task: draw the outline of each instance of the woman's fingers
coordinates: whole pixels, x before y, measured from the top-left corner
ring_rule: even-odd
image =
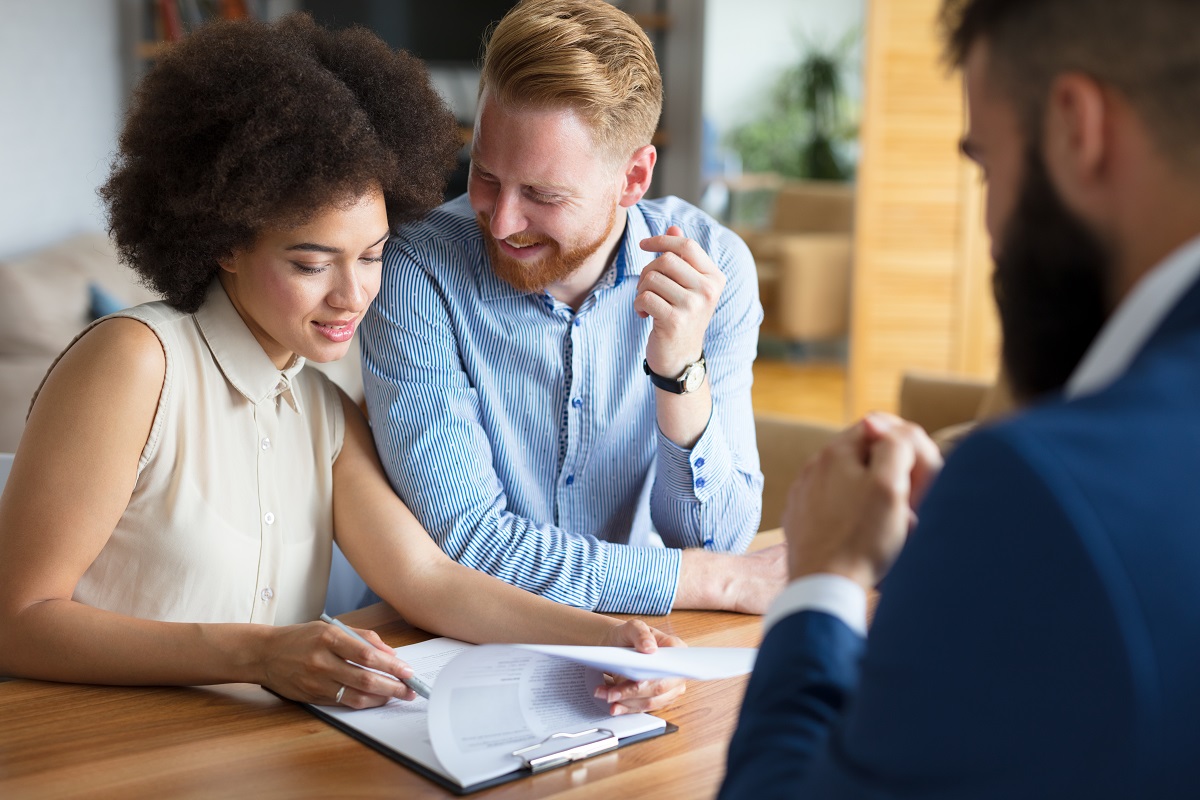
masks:
[[[686,681],[680,677],[663,679],[638,681],[620,680],[612,684],[598,687],[595,691],[595,696],[609,704],[609,709],[611,714],[634,713],[659,709],[668,705],[684,693],[686,688]]]

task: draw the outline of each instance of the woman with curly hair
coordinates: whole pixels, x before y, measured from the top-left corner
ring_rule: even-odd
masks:
[[[366,581],[415,626],[470,641],[544,641],[627,645],[646,650],[679,642],[637,621],[627,623],[553,603],[453,562],[439,550],[387,484],[361,411],[323,375],[302,365],[340,358],[379,287],[381,251],[391,229],[437,205],[458,132],[417,59],[391,50],[367,30],[325,31],[301,14],[273,24],[248,21],[210,24],[170,50],[146,77],[134,97],[110,180],[102,189],[119,253],[163,299],[93,323],[60,357],[37,393],[0,507],[0,674],[60,681],[137,685],[255,682],[295,700],[363,707],[415,696],[404,684],[348,664],[347,660],[404,678],[412,672],[369,630],[369,646],[320,621],[334,538]],[[614,713],[660,707],[683,690],[679,681],[644,686],[627,683],[601,690]]]

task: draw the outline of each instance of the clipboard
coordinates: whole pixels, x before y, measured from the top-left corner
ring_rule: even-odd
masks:
[[[637,743],[678,731],[678,726],[668,722],[664,728],[619,738],[603,728],[595,728],[575,733],[557,733],[549,736],[541,742],[513,751],[513,755],[522,759],[522,765],[510,773],[464,787],[417,761],[344,723],[338,718],[324,712],[320,706],[301,703],[299,705],[323,721],[394,761],[458,796],[463,796],[545,772]]]

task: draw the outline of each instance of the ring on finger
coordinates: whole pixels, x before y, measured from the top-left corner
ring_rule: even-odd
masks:
[[[346,687],[343,685],[339,687],[339,688],[335,696],[335,703],[341,704]]]

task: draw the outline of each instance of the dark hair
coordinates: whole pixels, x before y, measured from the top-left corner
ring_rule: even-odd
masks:
[[[996,79],[1015,104],[1030,141],[1038,141],[1046,96],[1054,77],[1066,71],[1080,71],[1117,89],[1139,112],[1164,155],[1177,161],[1200,166],[1200,3],[1195,0],[944,0],[940,18],[947,45],[946,58],[953,65],[961,67],[973,45],[985,40],[989,48],[988,79]]]
[[[422,62],[407,53],[395,51],[362,27],[335,32],[318,27],[306,14],[294,14],[273,24],[251,20],[210,23],[170,48],[136,88],[109,180],[99,191],[108,208],[109,228],[122,260],[140,274],[143,282],[176,308],[190,313],[198,308],[222,258],[252,243],[264,226],[297,226],[329,206],[353,201],[378,185],[382,190],[391,227],[420,217],[441,201],[446,177],[461,144],[454,119],[432,87]]]

